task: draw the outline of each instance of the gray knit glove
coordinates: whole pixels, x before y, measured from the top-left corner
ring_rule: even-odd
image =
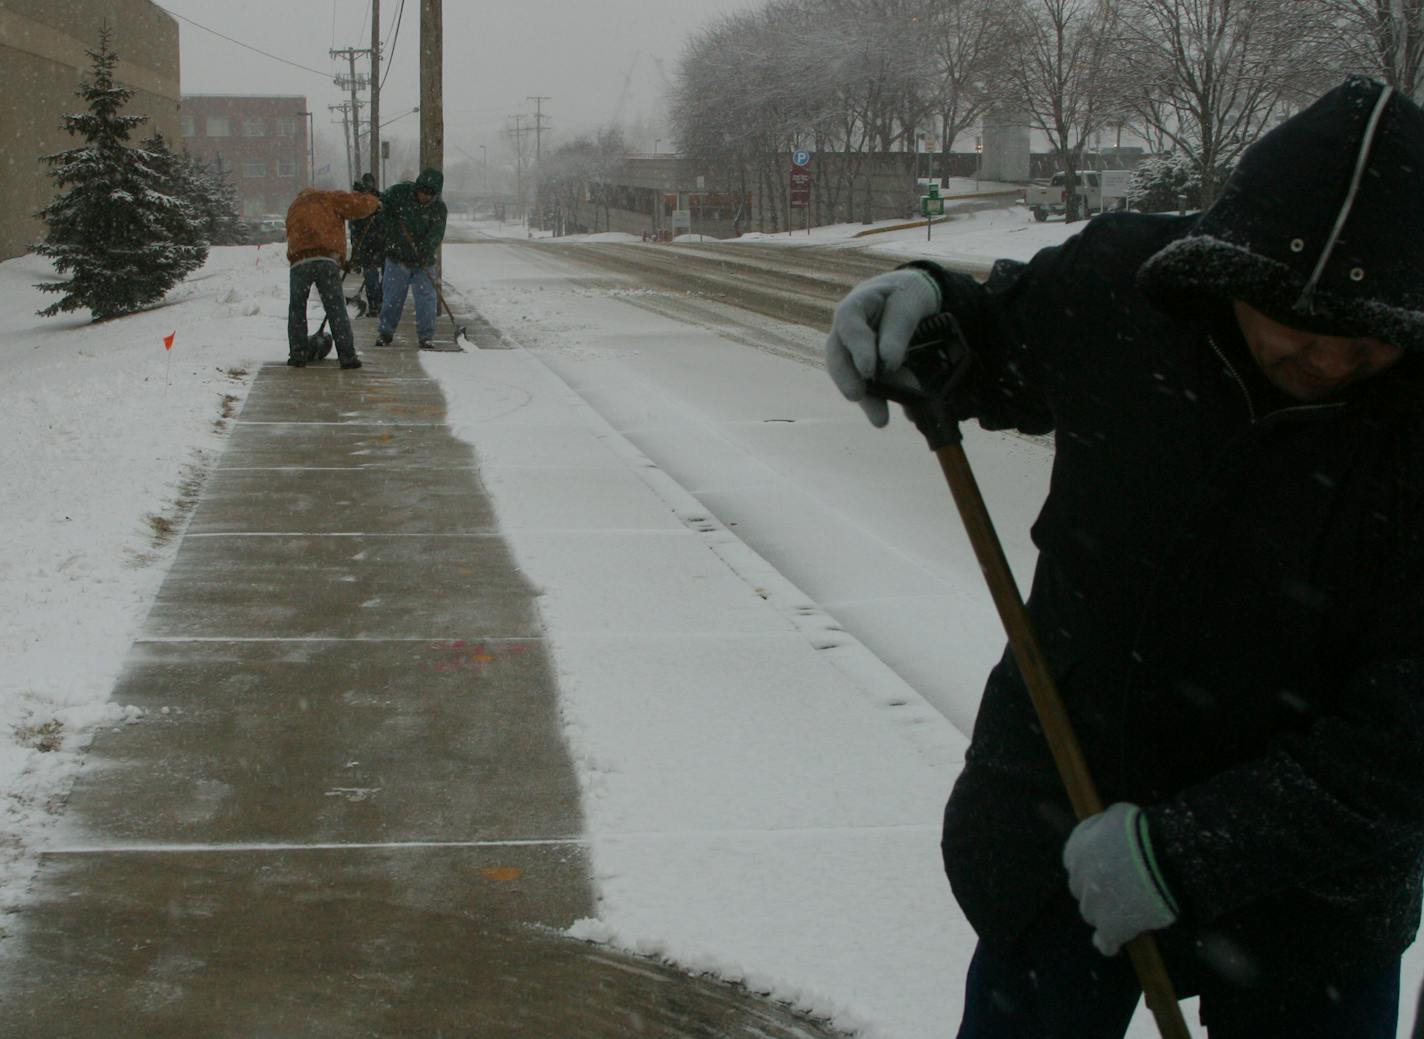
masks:
[[[826,346],[827,371],[846,399],[859,403],[875,427],[884,427],[888,421],[888,406],[886,400],[866,395],[867,381],[878,375],[892,375],[903,364],[908,344],[919,322],[939,312],[941,300],[938,284],[928,272],[917,269],[902,269],[871,278],[852,289],[836,307]]]
[[[1079,906],[1081,917],[1094,928],[1093,943],[1105,956],[1113,956],[1126,943],[1144,932],[1166,927],[1177,920],[1178,909],[1154,858],[1146,818],[1139,807],[1122,801],[1077,824],[1063,850],[1063,861],[1069,875],[1068,886]]]

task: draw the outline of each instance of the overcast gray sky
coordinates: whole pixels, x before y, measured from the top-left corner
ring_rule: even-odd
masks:
[[[624,118],[657,114],[662,87],[656,57],[671,76],[686,34],[721,13],[757,6],[760,0],[444,0],[444,87],[447,163],[460,159],[460,148],[477,155],[480,143],[494,148],[510,114],[534,112],[529,96],[544,95],[545,126],[557,137],[610,122],[627,78],[631,86]],[[339,66],[328,56],[331,49],[370,47],[371,0],[157,0],[160,6],[179,17],[182,89],[187,93],[304,93],[317,117],[318,132],[338,141],[341,134],[326,106],[345,99],[328,78]],[[402,0],[381,0],[381,35],[389,70],[381,100],[383,123],[418,104],[419,0],[407,0],[394,48],[390,38]],[[386,136],[416,137],[419,117],[413,115],[387,126]],[[325,75],[290,66],[217,37],[194,23]]]

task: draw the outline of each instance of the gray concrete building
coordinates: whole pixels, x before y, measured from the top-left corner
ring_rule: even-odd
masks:
[[[135,91],[125,114],[146,115],[150,120],[135,133],[141,139],[158,130],[178,148],[180,139],[179,27],[175,19],[149,0],[0,0],[0,259],[18,256],[43,235],[43,224],[33,215],[53,198],[53,185],[42,157],[62,150],[76,142],[60,126],[63,116],[83,109],[83,101],[75,94],[92,64],[86,52],[97,47],[101,27],[107,24],[111,31],[110,47],[120,58],[114,74],[118,82]]]
[[[1029,117],[1024,113],[1009,109],[995,109],[985,115],[982,124],[983,151],[981,168],[979,174],[983,179],[1007,182],[1025,182],[1031,178]]]

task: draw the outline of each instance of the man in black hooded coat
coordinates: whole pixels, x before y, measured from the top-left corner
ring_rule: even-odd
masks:
[[[361,269],[366,300],[365,315],[379,314],[382,304],[382,272],[385,250],[383,217],[378,213],[371,216],[348,222],[351,242],[351,264]],[[379,196],[373,174],[367,172],[353,184],[353,191]]]
[[[922,262],[859,285],[838,307],[826,354],[836,385],[883,426],[885,402],[867,396],[867,378],[895,379],[914,325],[939,309],[957,315],[972,356],[952,403],[986,427],[1055,433],[1051,490],[1031,533],[1040,554],[1027,607],[1108,811],[1075,821],[1015,662],[1007,652],[989,676],[964,767],[946,807],[942,852],[954,895],[980,938],[968,979],[961,1039],[1121,1037],[1140,993],[1121,946],[1141,932],[1155,932],[1180,995],[1197,993],[1212,1039],[1394,1039],[1401,955],[1419,926],[1424,825],[1424,112],[1376,82],[1355,76],[1249,148],[1218,202],[1198,217],[1108,214],[1026,264],[1001,261],[985,284]]]

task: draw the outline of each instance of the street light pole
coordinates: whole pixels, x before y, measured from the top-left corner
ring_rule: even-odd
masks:
[[[314,147],[314,132],[313,113],[310,111],[301,111],[297,113],[299,117],[305,117],[308,122],[309,130],[309,177],[308,186],[314,186],[315,174]]]

